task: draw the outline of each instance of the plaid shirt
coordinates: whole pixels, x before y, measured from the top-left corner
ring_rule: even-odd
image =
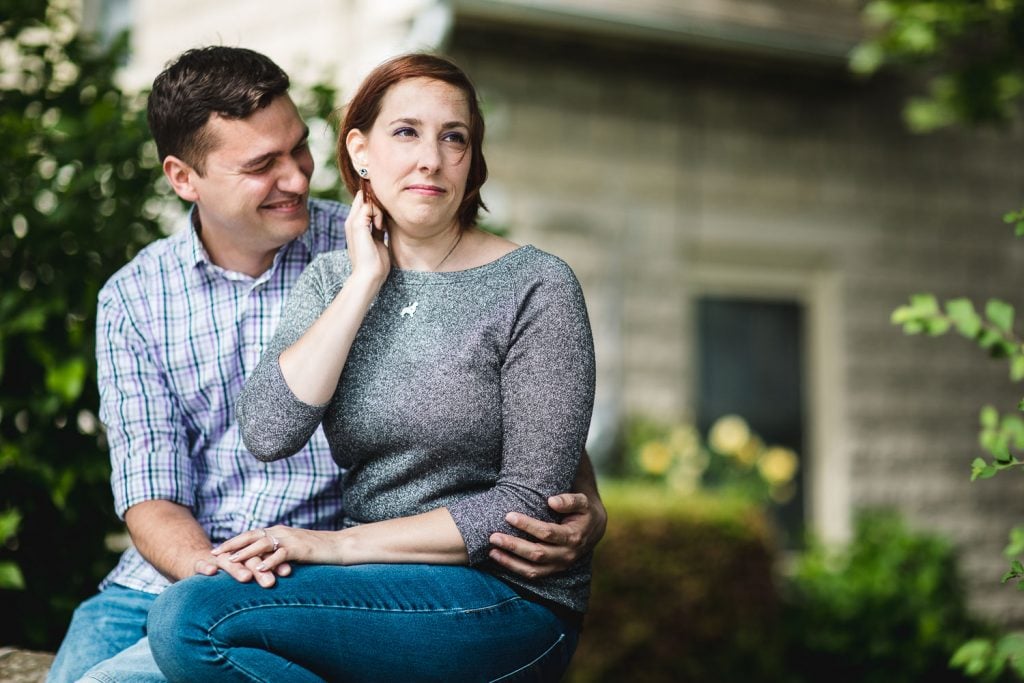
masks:
[[[97,333],[98,384],[101,402],[100,416],[106,427],[112,465],[112,487],[118,516],[140,501],[167,499],[189,508],[215,544],[246,530],[278,523],[313,529],[341,528],[340,471],[319,428],[305,449],[289,459],[264,464],[248,453],[241,440],[235,417],[235,400],[277,327],[283,303],[296,280],[314,255],[344,247],[344,222],[348,208],[338,203],[313,200],[310,204],[310,227],[304,235],[281,248],[268,271],[256,278],[223,269],[211,263],[190,221],[176,234],[148,246],[108,281],[99,294]],[[99,587],[115,584],[156,594],[170,584],[132,547]]]

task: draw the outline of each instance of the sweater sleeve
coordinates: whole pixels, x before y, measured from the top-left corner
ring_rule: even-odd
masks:
[[[595,365],[592,335],[580,285],[567,265],[558,261],[540,270],[538,276],[522,284],[516,295],[516,310],[510,335],[508,351],[501,368],[503,439],[501,468],[494,488],[460,500],[447,507],[465,541],[471,565],[487,560],[492,532],[524,536],[503,519],[512,510],[550,522],[554,517],[547,503],[548,497],[571,489],[589,428],[595,389]]]
[[[280,354],[294,344],[319,317],[341,287],[342,279],[332,277],[327,254],[314,259],[299,278],[286,302],[278,328],[255,370],[247,380],[237,402],[236,413],[242,438],[248,450],[259,460],[272,461],[291,456],[304,447],[319,425],[329,404],[311,405],[299,400],[291,390],[282,374],[279,363]]]

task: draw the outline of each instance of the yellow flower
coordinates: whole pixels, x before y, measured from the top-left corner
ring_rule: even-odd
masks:
[[[727,415],[718,419],[711,428],[708,439],[711,446],[720,453],[729,455],[736,454],[750,438],[750,430],[748,424],[741,417],[734,415]]]
[[[755,463],[764,449],[764,442],[757,436],[751,433],[750,437],[735,453],[737,460],[744,465],[751,466]]]
[[[799,466],[798,457],[793,450],[778,446],[774,446],[764,451],[757,464],[759,470],[763,478],[770,484],[774,486],[784,484],[792,480]]]
[[[639,455],[639,462],[642,469],[649,474],[660,476],[665,474],[668,470],[672,463],[672,455],[671,451],[665,443],[660,441],[652,441],[645,444],[642,448]]]
[[[689,459],[698,455],[700,448],[700,440],[699,433],[692,425],[674,427],[668,437],[668,445],[680,459]]]

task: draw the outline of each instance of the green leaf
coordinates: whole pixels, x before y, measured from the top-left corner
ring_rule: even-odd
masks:
[[[909,306],[900,306],[893,311],[890,319],[892,324],[902,325],[914,318],[914,309]]]
[[[849,56],[849,61],[850,69],[855,73],[865,75],[871,74],[878,70],[883,64],[885,55],[880,44],[873,42],[866,42],[856,46],[851,52]]]
[[[18,566],[12,562],[0,562],[0,589],[10,589],[23,590],[25,586],[24,578]]]
[[[925,326],[920,322],[915,320],[906,322],[903,326],[903,330],[905,334],[910,335],[914,335],[919,334],[925,330]]]
[[[965,297],[951,300],[946,302],[946,312],[950,319],[962,335],[969,338],[975,338],[981,329],[981,317],[977,314],[971,301]]]
[[[1006,334],[1011,334],[1014,320],[1014,307],[1006,302],[996,299],[990,299],[986,305],[986,316],[991,323],[998,329]]]
[[[59,396],[67,404],[74,402],[81,394],[83,389],[87,370],[86,361],[80,357],[75,357],[64,363],[48,368],[46,375],[46,384],[47,390]]]
[[[980,416],[980,422],[983,427],[990,429],[994,429],[998,427],[999,423],[999,412],[994,406],[986,405],[981,409]],[[1022,399],[1022,403],[1024,403],[1024,399]]]
[[[996,471],[995,467],[989,465],[986,461],[981,458],[976,458],[972,463],[971,481],[974,481],[978,479],[988,479],[995,475]]]
[[[1009,543],[1004,550],[1004,555],[1011,558],[1024,553],[1024,526],[1017,526],[1010,530],[1010,538]]]
[[[10,538],[16,534],[22,519],[20,512],[16,509],[10,509],[0,514],[0,544],[4,543]]]
[[[1002,342],[1003,338],[997,331],[990,329],[983,329],[978,336],[977,341],[980,346],[985,349],[994,349],[996,345]]]
[[[917,316],[929,316],[937,314],[940,312],[939,306],[936,297],[931,294],[916,294],[911,296],[911,305]]]
[[[1002,464],[1006,464],[1013,461],[1013,457],[1010,453],[1006,444],[1005,443],[1001,443],[991,450],[991,452],[996,461]]]
[[[932,336],[940,336],[948,332],[952,325],[950,321],[943,317],[936,317],[927,321],[925,325],[928,334]]]
[[[1014,355],[1011,361],[1010,376],[1012,381],[1019,381],[1024,378],[1024,355]]]
[[[952,656],[949,663],[951,667],[964,669],[970,675],[977,675],[985,668],[993,653],[993,644],[988,639],[977,638],[968,641],[960,646]]]

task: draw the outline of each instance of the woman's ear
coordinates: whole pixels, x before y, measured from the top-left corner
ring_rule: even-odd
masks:
[[[164,159],[162,167],[165,175],[176,194],[184,200],[190,202],[196,202],[198,198],[198,192],[193,182],[193,174],[197,173],[190,165],[176,156],[169,155]]]
[[[366,177],[360,170],[368,168],[366,156],[367,140],[366,136],[358,129],[351,129],[346,136],[346,147],[350,159],[355,171],[362,177]]]

